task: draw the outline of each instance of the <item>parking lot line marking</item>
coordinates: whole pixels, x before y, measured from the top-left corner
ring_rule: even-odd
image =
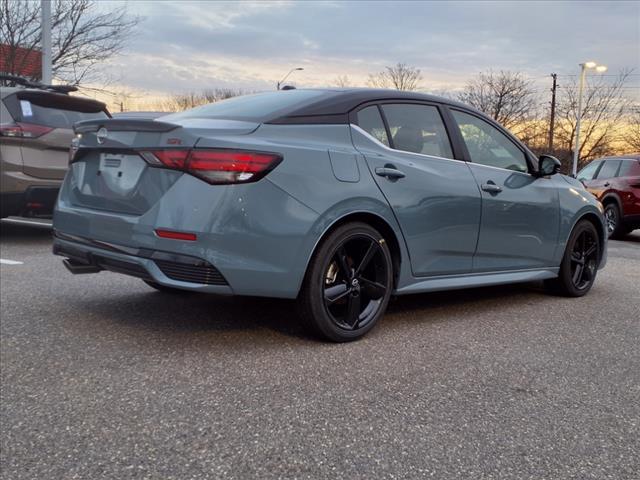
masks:
[[[5,259],[0,259],[0,264],[15,265],[19,265],[23,264],[23,262],[11,260]]]

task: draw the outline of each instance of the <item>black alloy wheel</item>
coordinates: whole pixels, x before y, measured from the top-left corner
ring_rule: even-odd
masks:
[[[337,327],[347,330],[356,330],[365,326],[378,314],[387,291],[390,287],[387,280],[388,276],[388,265],[379,239],[370,236],[366,234],[355,234],[342,242],[332,255],[325,270],[324,287],[324,305],[327,312]]]
[[[378,231],[365,223],[350,223],[335,229],[320,245],[310,264],[299,299],[301,315],[308,327],[316,334],[326,339],[339,342],[354,340],[362,336],[371,329],[384,314],[393,288],[393,265],[388,245]]]
[[[574,287],[578,290],[583,290],[591,286],[597,270],[599,253],[599,240],[597,236],[597,232],[593,232],[590,230],[583,230],[577,237],[574,243],[570,258],[571,266],[571,277]]]
[[[595,281],[601,257],[601,237],[593,223],[587,220],[581,220],[574,228],[568,240],[563,258],[561,263],[558,277],[544,282],[548,289],[555,293],[572,297],[579,297],[585,295],[592,287]]]

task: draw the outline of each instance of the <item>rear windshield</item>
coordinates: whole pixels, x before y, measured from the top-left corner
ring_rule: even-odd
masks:
[[[162,117],[159,120],[169,122],[189,118],[221,118],[237,120],[264,122],[283,115],[298,108],[311,104],[327,95],[327,91],[307,90],[285,90],[236,97],[198,107],[182,112]]]
[[[40,125],[56,128],[62,128],[71,129],[74,123],[85,120],[108,118],[109,116],[103,104],[92,100],[60,94],[46,94],[49,92],[20,92],[19,94],[9,96],[3,100],[15,121]]]
[[[33,104],[28,100],[20,100],[20,108],[21,114],[20,121],[24,122],[56,128],[72,128],[73,124],[79,121],[104,118],[108,118],[107,114],[103,111],[89,113],[87,112],[80,112],[55,108],[44,107],[39,105]]]

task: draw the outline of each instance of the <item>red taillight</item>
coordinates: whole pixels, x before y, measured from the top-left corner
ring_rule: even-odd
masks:
[[[166,238],[171,239],[177,240],[192,241],[198,240],[196,234],[184,232],[175,231],[162,229],[156,229],[155,232],[158,237]]]
[[[53,130],[53,128],[45,126],[26,123],[19,122],[11,124],[0,124],[0,136],[10,137],[31,138],[37,138]]]
[[[162,150],[158,151],[153,151],[151,152],[164,166],[175,169],[184,169],[186,164],[187,159],[189,155],[189,150]]]
[[[183,170],[196,176],[211,184],[226,184],[255,182],[261,178],[278,165],[282,158],[280,155],[271,153],[228,150],[190,150],[169,149],[141,152],[141,156],[151,164],[179,170]]]

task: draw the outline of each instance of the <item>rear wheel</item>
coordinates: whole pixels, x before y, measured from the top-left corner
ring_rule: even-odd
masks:
[[[620,210],[618,206],[615,202],[610,202],[605,205],[604,209],[604,213],[608,237],[613,239],[617,239],[622,237],[628,233],[626,228],[622,221]]]
[[[578,297],[585,295],[591,288],[595,280],[600,259],[600,238],[594,225],[586,220],[582,220],[575,227],[567,243],[558,278],[544,282],[551,291],[567,296]]]
[[[374,327],[385,311],[392,291],[393,281],[392,259],[386,241],[378,231],[365,223],[350,223],[337,228],[322,242],[310,264],[299,299],[301,315],[307,327],[314,333],[326,339],[337,342],[351,341],[361,337]]]

